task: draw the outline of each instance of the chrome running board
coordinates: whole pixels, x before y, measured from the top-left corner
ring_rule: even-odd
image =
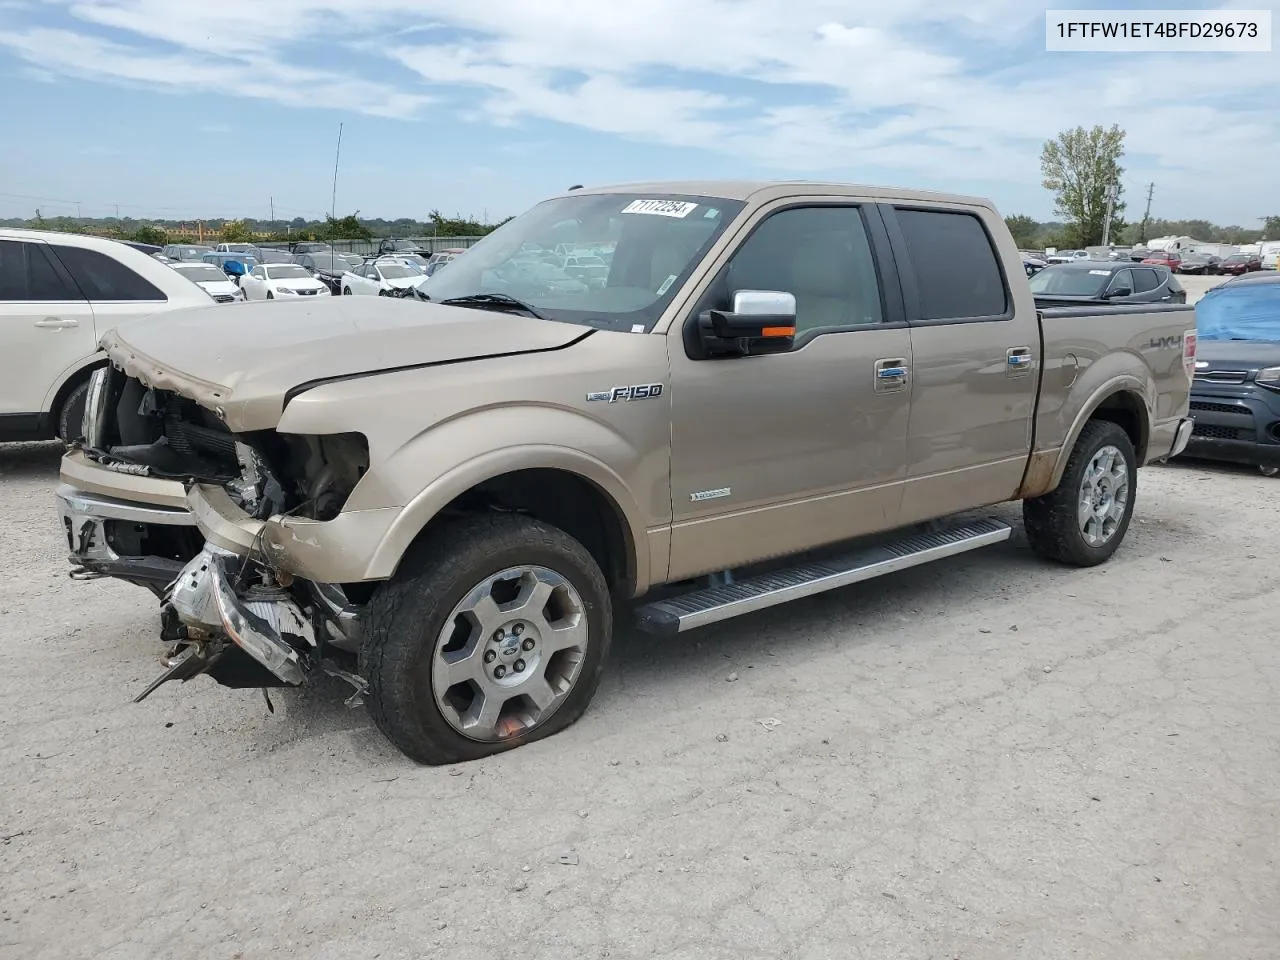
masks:
[[[728,583],[645,604],[636,611],[639,628],[649,634],[670,635],[913,567],[1007,540],[1013,532],[1008,525],[991,517],[968,521],[885,544]]]

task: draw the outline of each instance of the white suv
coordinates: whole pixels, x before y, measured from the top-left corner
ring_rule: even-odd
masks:
[[[90,236],[0,228],[0,442],[60,438],[70,441],[79,437],[89,374],[106,360],[97,347],[100,336],[124,321],[183,307],[215,306],[211,297],[199,287],[153,257],[117,241]]]

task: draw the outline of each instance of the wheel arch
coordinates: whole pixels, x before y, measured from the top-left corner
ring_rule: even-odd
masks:
[[[1086,424],[1093,420],[1105,420],[1115,423],[1123,429],[1133,444],[1138,465],[1144,464],[1151,430],[1151,416],[1145,397],[1145,385],[1137,377],[1126,376],[1115,379],[1099,387],[1084,405],[1074,421],[1058,454],[1049,489],[1055,489],[1060,482],[1070,456]]]
[[[99,350],[93,355],[63,371],[56,383],[48,392],[42,412],[50,431],[56,432],[57,426],[56,419],[62,404],[70,393],[80,385],[88,380],[93,371],[107,365],[109,361],[105,353]]]
[[[559,528],[580,541],[596,559],[612,589],[627,595],[638,595],[650,585],[649,546],[640,514],[621,480],[603,463],[580,452],[557,447],[532,446],[516,450],[508,449],[470,460],[436,480],[405,507],[380,542],[369,563],[367,580],[391,578],[408,548],[429,531],[459,514],[487,509],[525,513]]]

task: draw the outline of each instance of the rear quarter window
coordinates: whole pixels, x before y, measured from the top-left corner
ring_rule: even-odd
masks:
[[[51,245],[51,249],[70,273],[89,301],[144,301],[163,302],[168,299],[162,291],[124,264],[98,251],[69,246]]]
[[[940,321],[1003,317],[1008,313],[1009,299],[998,257],[987,232],[979,218],[970,213],[897,208],[896,216],[906,247],[906,251],[917,282],[919,301],[919,319]]]

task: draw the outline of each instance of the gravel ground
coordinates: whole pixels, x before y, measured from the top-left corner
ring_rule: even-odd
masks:
[[[1121,553],[1106,567],[1081,572],[1038,563],[1021,538],[966,556],[659,643],[623,630],[599,696],[583,721],[551,740],[456,769],[416,768],[389,748],[361,711],[342,707],[342,685],[276,694],[272,715],[257,692],[221,690],[205,678],[166,687],[140,706],[128,702],[159,670],[155,603],[138,587],[69,581],[50,500],[59,450],[49,446],[0,447],[0,507],[5,514],[0,701],[0,959],[303,958],[849,958],[1272,958],[1280,948],[1280,659],[1275,628],[1279,591],[1280,483],[1248,470],[1177,464],[1142,471],[1136,519]]]

